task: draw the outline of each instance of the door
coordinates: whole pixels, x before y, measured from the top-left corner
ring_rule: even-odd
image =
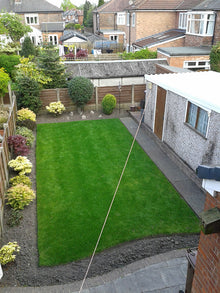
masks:
[[[154,132],[158,137],[158,138],[162,140],[163,128],[164,116],[166,97],[166,90],[158,86],[157,89],[157,97],[156,106],[155,117]]]

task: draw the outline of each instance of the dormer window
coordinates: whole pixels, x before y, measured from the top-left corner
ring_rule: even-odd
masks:
[[[188,15],[187,22],[187,26],[186,33],[196,35],[208,36],[212,36],[214,32],[215,14],[212,12],[190,12],[186,14]]]

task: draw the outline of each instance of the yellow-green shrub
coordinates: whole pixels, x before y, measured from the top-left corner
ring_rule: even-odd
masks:
[[[47,105],[46,108],[50,114],[51,113],[56,114],[56,115],[64,113],[62,112],[65,111],[65,106],[59,101],[57,102],[51,102],[48,107]]]
[[[13,186],[20,184],[27,185],[29,187],[33,186],[32,185],[32,183],[30,179],[30,178],[25,175],[20,175],[16,176],[10,179],[9,183]]]
[[[27,108],[22,108],[22,109],[17,111],[17,120],[19,121],[23,121],[27,119],[31,120],[32,121],[36,121],[36,114],[32,111]]]
[[[8,244],[4,245],[0,250],[0,262],[3,266],[4,265],[15,260],[16,256],[16,255],[12,254],[15,252],[19,252],[20,250],[20,246],[16,243],[18,242],[8,242]]]
[[[16,134],[20,135],[26,138],[26,142],[27,146],[31,147],[33,143],[34,139],[34,136],[32,130],[28,129],[28,128],[23,126],[23,127],[18,126],[16,130]]]
[[[10,160],[8,164],[9,166],[10,167],[16,171],[19,172],[19,175],[23,175],[27,173],[31,173],[32,169],[32,164],[28,158],[24,156],[17,156],[16,159],[12,160]]]
[[[114,95],[110,94],[106,94],[103,99],[102,101],[102,105],[103,111],[105,114],[110,115],[113,111],[116,105],[116,99]]]
[[[7,204],[11,206],[14,210],[22,209],[27,205],[29,205],[31,201],[35,198],[35,194],[33,190],[29,187],[27,185],[19,184],[18,185],[10,187],[7,192],[7,197],[8,201]]]

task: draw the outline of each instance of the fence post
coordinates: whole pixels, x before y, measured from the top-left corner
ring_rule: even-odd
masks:
[[[60,89],[58,88],[56,88],[57,101],[60,101]]]
[[[132,98],[131,104],[134,105],[135,101],[134,100],[134,84],[132,84],[132,94],[131,98]]]
[[[98,111],[98,86],[96,86],[95,89],[95,93],[96,107],[96,111]]]

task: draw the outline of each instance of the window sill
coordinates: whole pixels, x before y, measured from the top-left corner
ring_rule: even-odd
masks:
[[[191,129],[193,131],[200,136],[205,140],[207,140],[207,137],[205,136],[196,129],[189,124],[190,123],[184,122],[184,126],[185,125]]]

